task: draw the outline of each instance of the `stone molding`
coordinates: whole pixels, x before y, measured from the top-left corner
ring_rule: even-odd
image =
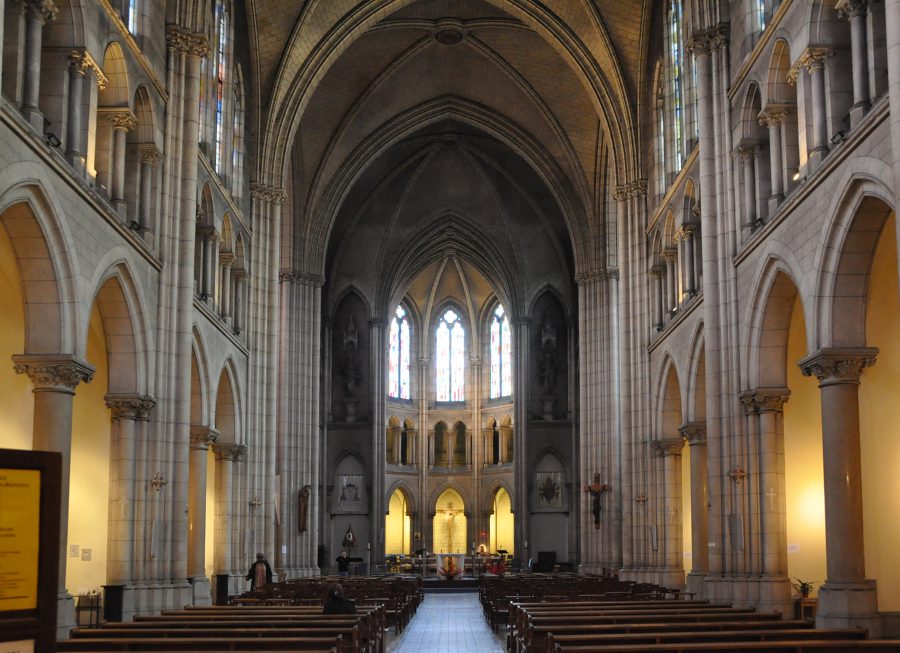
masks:
[[[100,66],[87,50],[72,50],[69,55],[69,67],[82,75],[86,74],[88,70],[92,70],[96,76],[98,89],[103,90],[108,86],[108,78],[103,72]]]
[[[215,444],[220,434],[216,429],[206,426],[192,426],[190,429],[190,445],[192,449],[207,449]]]
[[[787,74],[787,81],[795,84],[801,67],[805,67],[810,74],[814,69],[824,67],[825,62],[832,52],[830,48],[821,46],[809,46],[804,51],[793,65],[792,65]]]
[[[111,409],[112,419],[127,419],[144,421],[148,419],[150,411],[156,406],[156,399],[150,396],[138,394],[110,394],[106,395],[104,399],[107,407]]]
[[[14,364],[14,371],[19,374],[27,374],[32,382],[35,390],[51,390],[66,391],[72,394],[80,382],[88,383],[92,381],[95,370],[93,366],[70,355],[51,354],[49,355],[14,355],[12,359]]]
[[[182,28],[170,25],[167,29],[166,38],[168,47],[191,56],[203,58],[207,57],[211,53],[211,48],[207,37],[201,33],[194,33]]]
[[[702,446],[707,444],[706,431],[706,422],[688,422],[679,427],[679,432],[686,441],[688,442],[689,446]]]
[[[839,16],[843,16],[849,18],[853,18],[865,14],[868,7],[868,0],[838,0],[835,4],[835,9]]]
[[[784,403],[788,401],[791,391],[787,388],[758,388],[753,390],[749,390],[741,393],[739,397],[746,415],[751,415],[766,412],[782,412]]]
[[[276,204],[282,204],[286,196],[284,189],[267,186],[256,182],[251,182],[250,187],[250,192],[251,198]]]
[[[98,118],[112,124],[114,128],[130,131],[137,126],[137,119],[134,113],[126,107],[98,107],[97,112]]]
[[[858,384],[862,373],[865,368],[874,365],[879,352],[878,348],[859,347],[861,348],[823,348],[798,363],[803,376],[815,376],[819,381],[819,387],[836,384]]]
[[[23,6],[23,8],[29,17],[40,21],[42,25],[54,20],[58,13],[58,9],[52,0],[19,0]]]
[[[247,452],[247,445],[231,443],[216,443],[212,445],[216,460],[226,460],[236,462],[240,462]]]
[[[757,117],[760,125],[767,127],[782,124],[786,118],[795,107],[794,105],[777,103],[768,103],[759,113]]]
[[[132,147],[138,153],[141,163],[144,164],[154,165],[162,158],[162,154],[157,146],[153,143],[140,143]]]
[[[619,280],[619,269],[615,267],[602,269],[597,269],[576,273],[575,278],[576,285],[588,285],[598,281]]]
[[[647,191],[647,181],[644,179],[639,179],[625,184],[616,186],[613,195],[614,201],[622,201],[645,195]]]
[[[325,280],[323,275],[315,273],[284,270],[279,273],[279,283],[298,284],[318,288],[324,285]]]
[[[654,455],[662,457],[673,456],[680,456],[684,445],[684,440],[681,436],[674,438],[666,438],[651,441],[651,445]]]

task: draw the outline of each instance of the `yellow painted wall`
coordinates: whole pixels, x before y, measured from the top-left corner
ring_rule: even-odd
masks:
[[[514,554],[514,516],[511,510],[511,498],[504,488],[500,488],[495,495],[494,504],[494,511],[491,516],[490,525],[491,531],[490,550],[491,554],[499,549],[505,550],[510,554]]]
[[[447,489],[442,493],[437,502],[433,526],[433,551],[437,553],[466,553],[466,518],[464,514],[465,507],[462,498],[455,490]]]
[[[3,317],[0,321],[0,360],[3,364],[0,368],[0,448],[32,449],[33,405],[32,385],[27,375],[14,373],[10,357],[24,352],[25,332],[24,299],[22,295],[20,276],[14,252],[5,229],[0,226],[0,304],[3,308]]]
[[[692,537],[691,522],[692,518],[691,503],[691,474],[690,470],[691,462],[691,448],[689,444],[685,443],[682,452],[682,517],[683,521],[682,525],[683,539],[683,561],[684,569],[688,571],[692,570]]]
[[[823,464],[820,392],[815,378],[802,375],[796,363],[807,355],[807,348],[802,301],[798,298],[795,302],[789,330],[786,366],[786,380],[792,395],[784,407],[785,480],[786,498],[788,556],[788,572],[791,577],[813,582],[817,588],[825,579],[826,569]]]
[[[406,502],[402,493],[399,489],[392,494],[389,504],[389,511],[385,519],[385,553],[389,555],[398,554],[408,555],[410,551],[410,520],[407,514]]]
[[[71,462],[68,545],[79,545],[79,557],[67,557],[67,588],[74,593],[99,589],[106,581],[110,438],[110,410],[105,406],[104,397],[108,391],[108,368],[105,334],[97,305],[91,313],[86,360],[97,368],[92,383],[77,386],[73,407],[72,449]],[[84,549],[91,549],[91,561],[84,561],[81,556]]]
[[[210,447],[207,454],[206,506],[205,533],[205,561],[204,559],[206,577],[211,578],[214,574],[214,544],[215,522],[215,495],[216,481],[215,466],[216,464],[214,450]]]
[[[860,416],[862,459],[866,577],[877,580],[879,611],[900,611],[900,478],[897,469],[900,458],[900,296],[898,292],[898,275],[895,222],[893,214],[888,220],[879,240],[870,274],[866,321],[867,345],[880,348],[876,364],[863,373],[860,388]]]

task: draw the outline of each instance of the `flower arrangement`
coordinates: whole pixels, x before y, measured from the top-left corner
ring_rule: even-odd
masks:
[[[448,556],[446,559],[444,566],[438,569],[438,574],[448,580],[452,580],[458,576],[462,575],[463,569],[457,566],[453,558]]]
[[[794,578],[792,581],[792,586],[803,598],[807,598],[814,587],[814,583],[812,582],[800,580],[799,578]]]

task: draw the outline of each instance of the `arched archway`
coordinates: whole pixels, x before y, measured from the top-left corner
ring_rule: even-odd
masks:
[[[461,495],[454,488],[447,488],[440,495],[435,504],[435,513],[433,521],[433,551],[439,553],[465,553],[467,549],[466,544],[467,528],[466,507]]]
[[[401,487],[397,487],[392,493],[388,502],[388,508],[385,519],[385,555],[409,555],[411,551],[411,529],[410,502],[405,491]]]
[[[501,486],[494,493],[490,523],[490,530],[488,550],[493,553],[503,550],[511,555],[515,553],[514,540],[514,516],[512,510],[512,500],[506,489]]]

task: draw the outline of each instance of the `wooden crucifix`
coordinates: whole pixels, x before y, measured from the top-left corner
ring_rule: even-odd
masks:
[[[591,497],[591,510],[594,517],[594,523],[595,529],[600,529],[601,499],[603,493],[610,490],[610,485],[600,481],[600,474],[595,473],[593,479],[593,483],[584,487],[584,491],[590,493]]]

